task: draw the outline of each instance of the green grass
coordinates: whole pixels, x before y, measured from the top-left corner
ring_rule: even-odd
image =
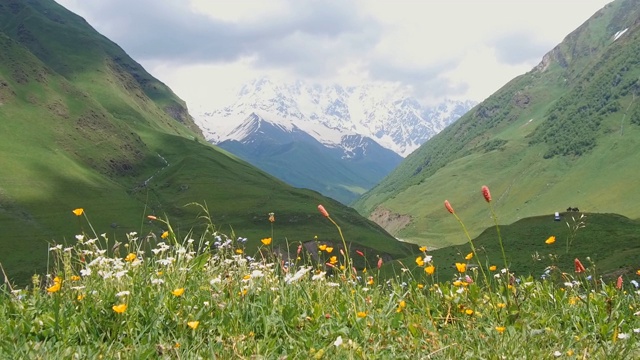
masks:
[[[442,270],[449,265],[444,253],[434,252],[419,266],[413,263],[398,267],[398,262],[383,262],[381,268],[362,262],[362,257],[353,250],[344,255],[337,251],[321,250],[322,240],[296,253],[297,243],[291,243],[294,256],[289,263],[269,244],[250,251],[241,238],[226,237],[206,215],[200,219],[206,231],[200,236],[178,236],[166,218],[151,220],[162,232],[129,233],[122,238],[96,234],[102,231],[87,220],[95,215],[86,212],[75,219],[81,236],[76,244],[50,244],[48,272],[34,275],[31,285],[19,287],[5,281],[0,287],[0,357],[15,358],[71,357],[90,358],[269,358],[310,359],[347,358],[357,359],[472,358],[634,358],[640,356],[640,318],[635,315],[640,306],[640,297],[631,280],[640,280],[634,271],[624,276],[621,285],[601,277],[596,257],[578,274],[573,267],[544,258],[542,262],[555,266],[545,281],[521,275],[511,281],[498,267],[485,282],[478,268],[446,273]],[[547,237],[547,219],[531,219],[526,223],[501,228],[508,255],[520,251],[510,239],[517,226],[538,229],[531,237]],[[571,256],[592,250],[580,236],[584,230],[605,225],[589,213],[586,228],[580,228],[570,250]],[[501,262],[494,235],[489,232],[475,242],[496,262]],[[560,235],[555,244],[541,244],[559,255],[565,251]],[[272,224],[265,217],[261,221],[278,235],[281,224],[277,217]],[[474,259],[464,261],[465,249],[455,262],[472,263]],[[433,276],[423,270],[429,266],[436,267]],[[611,236],[616,238],[629,229],[622,228]],[[324,264],[335,254],[335,266]],[[356,268],[343,267],[351,261]],[[328,219],[321,218],[337,232]]]

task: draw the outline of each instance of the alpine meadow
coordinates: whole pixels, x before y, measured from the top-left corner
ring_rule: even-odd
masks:
[[[0,0],[0,359],[84,358],[109,359],[624,359],[640,358],[640,193],[637,189],[640,165],[640,0],[616,0],[602,8],[549,52],[535,68],[511,81],[410,154],[384,179],[349,206],[309,189],[294,187],[206,141],[182,99],[83,19],[52,0]]]

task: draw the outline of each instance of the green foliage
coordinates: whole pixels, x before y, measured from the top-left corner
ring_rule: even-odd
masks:
[[[638,80],[640,73],[637,69],[640,62],[640,49],[621,39],[623,45],[614,44],[610,46],[618,48],[603,53],[596,63],[585,70],[566,94],[551,107],[545,120],[538,126],[531,139],[532,144],[543,142],[549,147],[543,158],[550,158],[557,155],[566,156],[580,156],[594,148],[596,144],[596,139],[601,131],[601,124],[604,118],[611,115],[623,116],[615,113],[621,110],[619,99],[632,92],[633,96],[637,96]]]

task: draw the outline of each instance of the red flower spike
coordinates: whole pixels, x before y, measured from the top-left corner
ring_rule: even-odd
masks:
[[[324,265],[326,265],[332,268],[334,268],[336,267],[332,264],[328,262]]]
[[[491,202],[491,195],[488,187],[486,186],[482,186],[481,190],[484,198],[485,198],[486,202]]]
[[[359,255],[364,257],[364,253],[362,251],[358,250],[356,250],[356,253]]]
[[[147,218],[151,220],[157,220],[157,217],[153,215],[148,215]]]
[[[444,204],[446,209],[447,209],[449,213],[454,214],[454,211],[451,205],[448,200],[445,200]]]
[[[377,268],[380,269],[383,263],[383,259],[381,258],[378,259]]]
[[[328,218],[329,217],[329,213],[326,210],[323,205],[318,205],[318,209],[319,211],[323,216]]]
[[[576,273],[582,273],[586,271],[585,267],[583,265],[578,258],[575,258],[574,262],[575,270]]]
[[[622,289],[623,281],[622,275],[620,275],[617,279],[616,287],[618,290]]]

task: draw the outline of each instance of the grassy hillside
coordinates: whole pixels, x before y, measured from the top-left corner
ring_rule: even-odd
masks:
[[[553,216],[541,216],[523,219],[511,224],[499,227],[510,270],[521,276],[532,276],[538,279],[550,265],[554,265],[563,269],[572,269],[574,259],[579,258],[586,264],[593,262],[599,275],[611,280],[621,274],[633,275],[637,269],[637,260],[640,256],[640,221],[634,220],[615,214],[561,213],[561,221],[554,221]],[[478,258],[469,262],[495,265],[500,269],[504,267],[496,227],[491,227],[482,232],[473,242],[478,251]],[[441,267],[439,275],[444,278],[452,277],[455,272],[454,262],[464,262],[464,258],[470,251],[469,243],[440,249],[428,252]],[[556,242],[550,245],[544,242],[551,236],[556,236]],[[567,252],[567,242],[571,243]],[[451,221],[457,223],[452,217]]]
[[[363,214],[377,219],[380,213],[391,214],[377,222],[392,229],[394,218],[402,217],[411,219],[407,226],[393,232],[397,236],[411,242],[438,247],[463,243],[465,239],[456,235],[456,225],[446,220],[447,213],[442,211],[443,201],[447,199],[465,215],[465,220],[473,237],[478,236],[486,224],[487,217],[480,195],[480,185],[489,185],[494,195],[495,205],[504,223],[511,223],[523,218],[553,213],[577,206],[581,211],[622,214],[631,218],[640,217],[637,205],[640,197],[632,180],[640,176],[639,157],[637,153],[640,130],[637,119],[640,108],[640,68],[638,64],[640,44],[640,2],[636,0],[620,0],[607,5],[544,57],[543,61],[531,71],[513,80],[412,154],[390,175],[360,199],[354,206]],[[623,36],[614,41],[614,34],[628,28]]]
[[[47,242],[73,242],[76,234],[87,230],[70,211],[76,208],[84,208],[96,231],[118,240],[131,231],[161,233],[166,230],[148,222],[145,217],[150,214],[171,216],[177,233],[184,237],[193,226],[197,233],[199,208],[184,205],[193,202],[206,203],[217,226],[249,238],[248,247],[255,248],[263,237],[272,235],[267,213],[275,211],[277,221],[274,225],[274,246],[281,246],[288,241],[312,240],[315,235],[324,240],[336,240],[337,230],[317,212],[316,205],[323,203],[338,222],[349,227],[345,234],[349,240],[393,257],[404,256],[413,251],[411,246],[398,242],[378,226],[364,219],[353,210],[311,191],[295,189],[201,140],[183,102],[163,84],[152,77],[116,45],[97,33],[82,19],[49,0],[15,1],[1,0],[0,5],[0,198],[0,261],[13,281],[24,282],[36,271],[42,271],[47,265]]]

